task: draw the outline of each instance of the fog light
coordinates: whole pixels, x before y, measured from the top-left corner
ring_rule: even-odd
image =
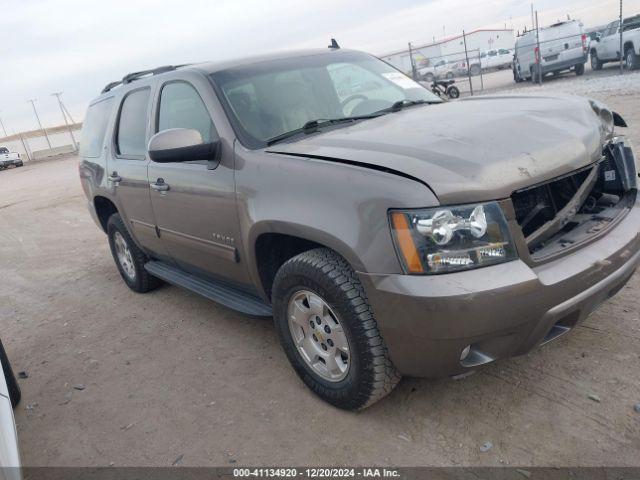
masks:
[[[462,361],[466,359],[469,354],[471,349],[471,345],[467,345],[462,351],[460,357],[460,361]]]

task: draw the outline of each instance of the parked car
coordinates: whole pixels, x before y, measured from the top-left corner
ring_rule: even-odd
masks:
[[[513,59],[513,52],[507,49],[492,49],[480,53],[480,59],[471,57],[469,61],[470,66],[469,71],[472,75],[479,75],[481,71],[487,71],[503,69],[511,67]],[[463,76],[468,74],[467,69],[467,64],[466,59],[457,62],[454,71],[456,75]]]
[[[0,376],[0,480],[17,480],[21,478],[19,469],[20,462],[16,430],[13,414],[13,410],[20,400],[21,393],[7,356],[1,341],[0,342],[0,361],[2,373]]]
[[[443,78],[450,79],[454,77],[455,62],[449,62],[443,58],[430,66],[425,66],[418,69],[418,74],[420,79],[431,84],[434,80],[442,79]]]
[[[13,153],[6,147],[0,146],[0,170],[2,170],[12,166],[18,167],[23,166],[23,162],[21,158],[19,153]]]
[[[582,75],[587,58],[588,46],[587,35],[583,33],[582,23],[577,20],[569,20],[539,29],[539,36],[534,29],[520,36],[516,41],[513,63],[513,69],[514,81],[519,82],[525,80],[535,80],[539,77],[550,73],[557,74],[564,71],[571,70],[577,75]]]
[[[591,65],[594,70],[601,70],[604,63],[620,60],[620,22],[617,20],[610,23],[602,34],[596,36],[596,40],[592,42],[590,50]],[[624,63],[627,69],[632,70],[640,68],[640,15],[636,15],[623,20],[622,43]]]
[[[570,96],[486,96],[446,103],[385,62],[361,52],[333,48],[137,72],[107,86],[89,106],[83,128],[79,171],[90,214],[107,236],[117,269],[130,289],[144,294],[166,280],[245,314],[271,316],[286,355],[303,382],[321,398],[341,408],[362,409],[389,393],[403,375],[433,377],[461,374],[501,358],[520,355],[571,330],[626,283],[640,262],[640,223],[634,154],[613,128],[624,120],[596,101]],[[375,82],[380,87],[345,96],[345,77],[356,86]]]

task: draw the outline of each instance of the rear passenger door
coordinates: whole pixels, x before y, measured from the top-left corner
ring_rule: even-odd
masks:
[[[244,264],[240,262],[237,244],[240,236],[238,217],[236,209],[234,175],[234,154],[230,148],[222,148],[221,163],[212,170],[208,161],[192,161],[177,163],[149,163],[148,180],[152,186],[151,197],[157,227],[164,245],[172,258],[182,269],[202,276],[217,277],[239,284],[247,283],[247,274]],[[203,100],[206,94],[213,95],[213,93],[197,89],[194,84],[183,80],[174,80],[163,83],[157,96],[155,132],[173,128],[188,128],[198,130],[205,142],[218,139],[218,134],[212,119],[212,113]],[[163,191],[154,190],[152,185],[167,185]]]
[[[125,93],[120,102],[112,140],[111,151],[107,163],[107,181],[114,195],[121,216],[140,245],[155,256],[160,258],[167,257],[162,243],[156,233],[147,177],[147,171],[149,160],[147,154],[147,146],[150,124],[150,115],[152,99],[152,90],[150,86],[144,86]]]

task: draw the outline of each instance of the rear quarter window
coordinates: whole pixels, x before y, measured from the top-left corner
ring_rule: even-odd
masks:
[[[113,97],[111,97],[93,104],[89,107],[83,124],[80,147],[80,155],[83,157],[99,157],[102,149],[109,118],[111,113],[113,101]]]

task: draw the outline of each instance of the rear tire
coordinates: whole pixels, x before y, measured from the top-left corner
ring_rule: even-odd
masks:
[[[284,350],[295,371],[305,384],[322,399],[339,408],[351,410],[363,409],[390,393],[401,378],[391,362],[363,287],[354,271],[344,259],[329,249],[320,248],[302,253],[286,262],[277,273],[273,286],[273,301],[275,326]],[[328,345],[337,351],[337,343],[329,342],[327,335],[333,335],[343,332],[346,337],[347,355],[340,357],[324,347]],[[332,358],[342,362],[343,373],[332,379],[328,378]],[[323,349],[313,350],[313,359],[308,353],[319,341]],[[327,328],[333,321],[336,325],[333,330]],[[317,326],[313,322],[324,318]]]
[[[580,76],[584,74],[585,69],[584,64],[577,64],[575,67],[575,72],[576,76]]]
[[[150,260],[146,254],[139,248],[130,235],[122,219],[118,213],[114,213],[109,218],[107,225],[107,231],[111,252],[117,267],[124,281],[131,290],[140,293],[145,293],[158,287],[162,282],[157,278],[148,273],[143,266]]]
[[[482,68],[477,65],[472,65],[470,68],[470,73],[472,76],[476,76],[480,74],[481,69]]]
[[[447,90],[447,95],[452,99],[456,99],[460,97],[460,92],[457,86],[450,86]]]
[[[600,61],[598,57],[596,50],[592,51],[590,57],[592,70],[597,71],[602,70],[603,66],[603,62]]]
[[[625,67],[629,70],[635,70],[640,68],[640,56],[635,54],[634,50],[629,47],[625,53]]]
[[[424,80],[429,83],[433,83],[434,79],[435,81],[435,77],[432,73],[428,73],[423,76]]]
[[[18,384],[1,341],[0,342],[0,362],[7,386],[11,402],[13,409],[17,406],[21,398],[21,391]]]

